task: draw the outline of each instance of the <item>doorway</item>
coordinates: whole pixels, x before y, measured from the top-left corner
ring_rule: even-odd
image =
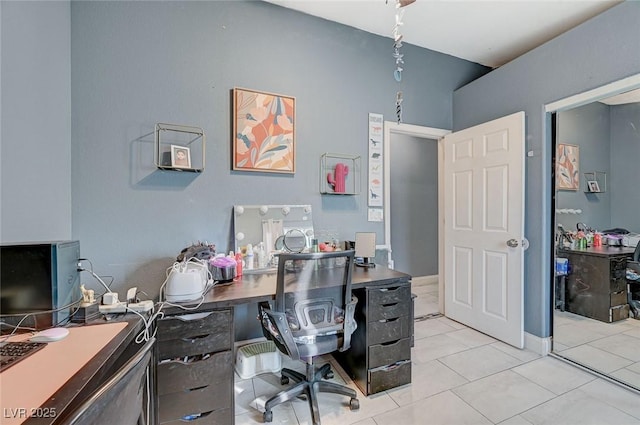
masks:
[[[603,247],[596,257],[594,247],[575,249],[564,236],[566,232],[573,240],[580,227],[600,231],[620,227],[640,233],[637,211],[640,206],[637,196],[628,196],[638,189],[634,187],[640,175],[637,167],[624,166],[625,161],[636,164],[640,153],[640,137],[636,129],[640,127],[640,104],[630,94],[640,87],[640,74],[594,90],[562,100],[546,106],[547,122],[553,133],[549,145],[553,152],[560,152],[567,146],[576,146],[579,153],[578,181],[573,186],[576,190],[568,190],[560,185],[550,191],[553,219],[551,232],[553,267],[558,259],[569,262],[569,273],[557,272],[550,279],[554,296],[551,310],[552,336],[552,354],[640,391],[640,321],[629,315],[628,304],[629,296],[624,270],[618,270],[612,265],[634,248],[626,247]],[[624,92],[632,101],[611,101],[611,97]],[[595,302],[604,296],[608,303]],[[628,216],[628,210],[636,211],[636,215]],[[554,156],[553,169],[559,159]],[[636,205],[627,205],[632,200]],[[596,290],[606,287],[607,291]]]
[[[389,250],[388,259],[388,265],[392,268],[396,268],[396,262],[401,256],[403,252],[421,252],[422,248],[420,238],[410,238],[398,248],[397,254],[394,247],[398,242],[391,238],[392,223],[395,219],[392,210],[392,175],[403,175],[401,179],[411,178],[411,172],[404,173],[396,168],[407,164],[404,160],[410,152],[397,153],[394,159],[394,153],[402,149],[412,149],[412,146],[426,154],[436,154],[438,159],[431,164],[436,166],[437,173],[436,194],[437,205],[436,224],[426,232],[436,233],[437,242],[436,255],[438,264],[432,264],[429,269],[416,268],[416,270],[431,270],[426,273],[435,273],[424,277],[416,276],[417,278],[426,281],[422,283],[438,282],[438,309],[440,313],[444,313],[444,298],[440,295],[444,293],[444,281],[438,277],[442,276],[443,264],[442,248],[443,244],[441,230],[443,217],[442,213],[441,190],[442,182],[441,175],[442,169],[441,165],[443,157],[439,140],[451,131],[447,130],[385,121],[384,126],[384,169],[388,172],[384,172],[384,220],[385,234],[384,243]],[[417,211],[397,211],[396,214],[415,214]],[[407,264],[411,264],[414,260],[409,259]],[[433,174],[429,173],[429,178],[433,178]],[[415,208],[421,208],[419,202]],[[415,157],[420,155],[413,152]],[[430,198],[432,202],[434,198]]]
[[[394,267],[416,278],[437,278],[438,272],[438,159],[437,141],[403,134],[392,134],[393,151],[390,160],[391,165],[389,170],[391,183],[389,190],[392,214],[390,218],[391,224],[391,245],[393,249]]]

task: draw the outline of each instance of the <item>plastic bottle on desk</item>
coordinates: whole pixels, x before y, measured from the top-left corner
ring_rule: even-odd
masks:
[[[258,269],[262,269],[267,267],[267,255],[266,251],[264,247],[264,243],[260,242],[258,246],[257,256],[258,262]]]
[[[600,233],[596,232],[593,236],[593,247],[598,247],[602,245],[602,238]]]
[[[241,252],[239,252],[235,254],[236,266],[236,275],[237,277],[241,277],[243,272],[243,261]]]
[[[248,244],[246,249],[245,264],[245,269],[248,270],[253,270],[254,266],[254,255],[253,248],[252,244]]]

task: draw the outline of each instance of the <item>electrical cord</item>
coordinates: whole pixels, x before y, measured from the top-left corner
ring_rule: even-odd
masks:
[[[101,283],[106,290],[106,292],[112,292],[111,288],[104,282],[100,276],[95,273],[94,273],[92,269],[86,269],[78,265],[77,270],[80,272],[87,272],[91,274],[99,283]]]
[[[174,262],[173,265],[166,269],[166,277],[160,288],[159,294],[160,304],[159,310],[166,305],[180,308],[187,311],[197,310],[204,302],[206,293],[213,287],[213,275],[207,266],[206,262],[195,257],[191,257],[183,262]],[[187,271],[187,265],[189,262],[193,262],[205,268],[207,272],[208,281],[203,290],[197,305],[188,307],[180,304],[170,302],[166,300],[165,291],[166,285],[172,272],[181,273]]]
[[[33,332],[39,330],[34,327],[25,327],[21,326],[26,319],[33,316],[37,316],[43,314],[48,314],[55,313],[76,307],[78,307],[82,300],[80,299],[55,309],[36,311],[25,313],[3,314],[2,317],[22,317],[15,325],[2,321],[0,323],[2,325],[13,327],[13,330],[8,334],[0,336],[0,342],[3,342],[10,337],[16,334],[17,330],[27,330]],[[52,325],[53,326],[58,326],[64,323],[64,320]],[[74,311],[69,317],[76,312]]]
[[[144,326],[142,331],[135,337],[135,342],[140,344],[149,340],[157,334],[157,326],[151,334],[151,329],[156,320],[162,319],[164,316],[163,308],[166,306],[176,307],[186,311],[191,311],[199,309],[204,302],[206,293],[213,287],[213,277],[205,261],[203,261],[195,257],[192,257],[181,262],[176,262],[171,266],[166,269],[166,277],[160,288],[160,292],[159,297],[161,301],[155,304],[150,316],[146,317],[141,313],[130,308],[125,304],[125,308],[126,312],[131,312],[139,316],[143,322]],[[192,306],[187,306],[167,301],[164,296],[164,292],[168,279],[172,272],[182,273],[186,272],[189,261],[204,267],[207,272],[208,281],[197,304]],[[107,292],[112,292],[109,286],[94,272],[90,261],[86,259],[79,259],[78,270],[90,273],[94,278],[100,282]],[[80,263],[82,261],[88,261],[91,266],[90,269],[83,268]]]

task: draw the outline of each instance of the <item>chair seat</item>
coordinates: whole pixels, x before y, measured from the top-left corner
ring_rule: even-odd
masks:
[[[342,345],[343,335],[333,334],[335,335],[316,336],[315,342],[307,344],[296,343],[301,358],[307,358],[330,353],[338,350]]]

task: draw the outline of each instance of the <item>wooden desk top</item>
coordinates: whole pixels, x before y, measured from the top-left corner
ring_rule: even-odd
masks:
[[[276,290],[276,270],[260,273],[245,274],[231,283],[224,285],[216,285],[207,293],[200,309],[227,307],[236,305],[269,301],[274,298]],[[393,282],[401,280],[406,281],[411,279],[410,275],[390,269],[385,266],[377,265],[373,268],[354,267],[352,278],[352,288],[357,289],[364,286],[383,286]],[[165,308],[169,312],[182,311],[177,308]],[[198,300],[194,303],[184,304],[186,306],[198,304]]]
[[[605,256],[607,257],[619,255],[629,256],[633,254],[635,250],[635,247],[614,246],[604,245],[599,247],[577,248],[573,249],[567,248],[560,248],[557,253],[561,254],[564,252],[568,253],[589,255],[596,256]]]
[[[120,322],[70,327],[68,336],[62,340],[50,343],[46,347],[0,373],[0,422],[4,425],[24,423],[28,419],[28,424],[51,424],[66,414],[65,410],[71,405],[78,403],[77,396],[87,396],[102,379],[102,376],[134,337],[140,320],[135,319]],[[28,339],[32,334],[21,334],[11,337],[8,341],[19,341]]]

